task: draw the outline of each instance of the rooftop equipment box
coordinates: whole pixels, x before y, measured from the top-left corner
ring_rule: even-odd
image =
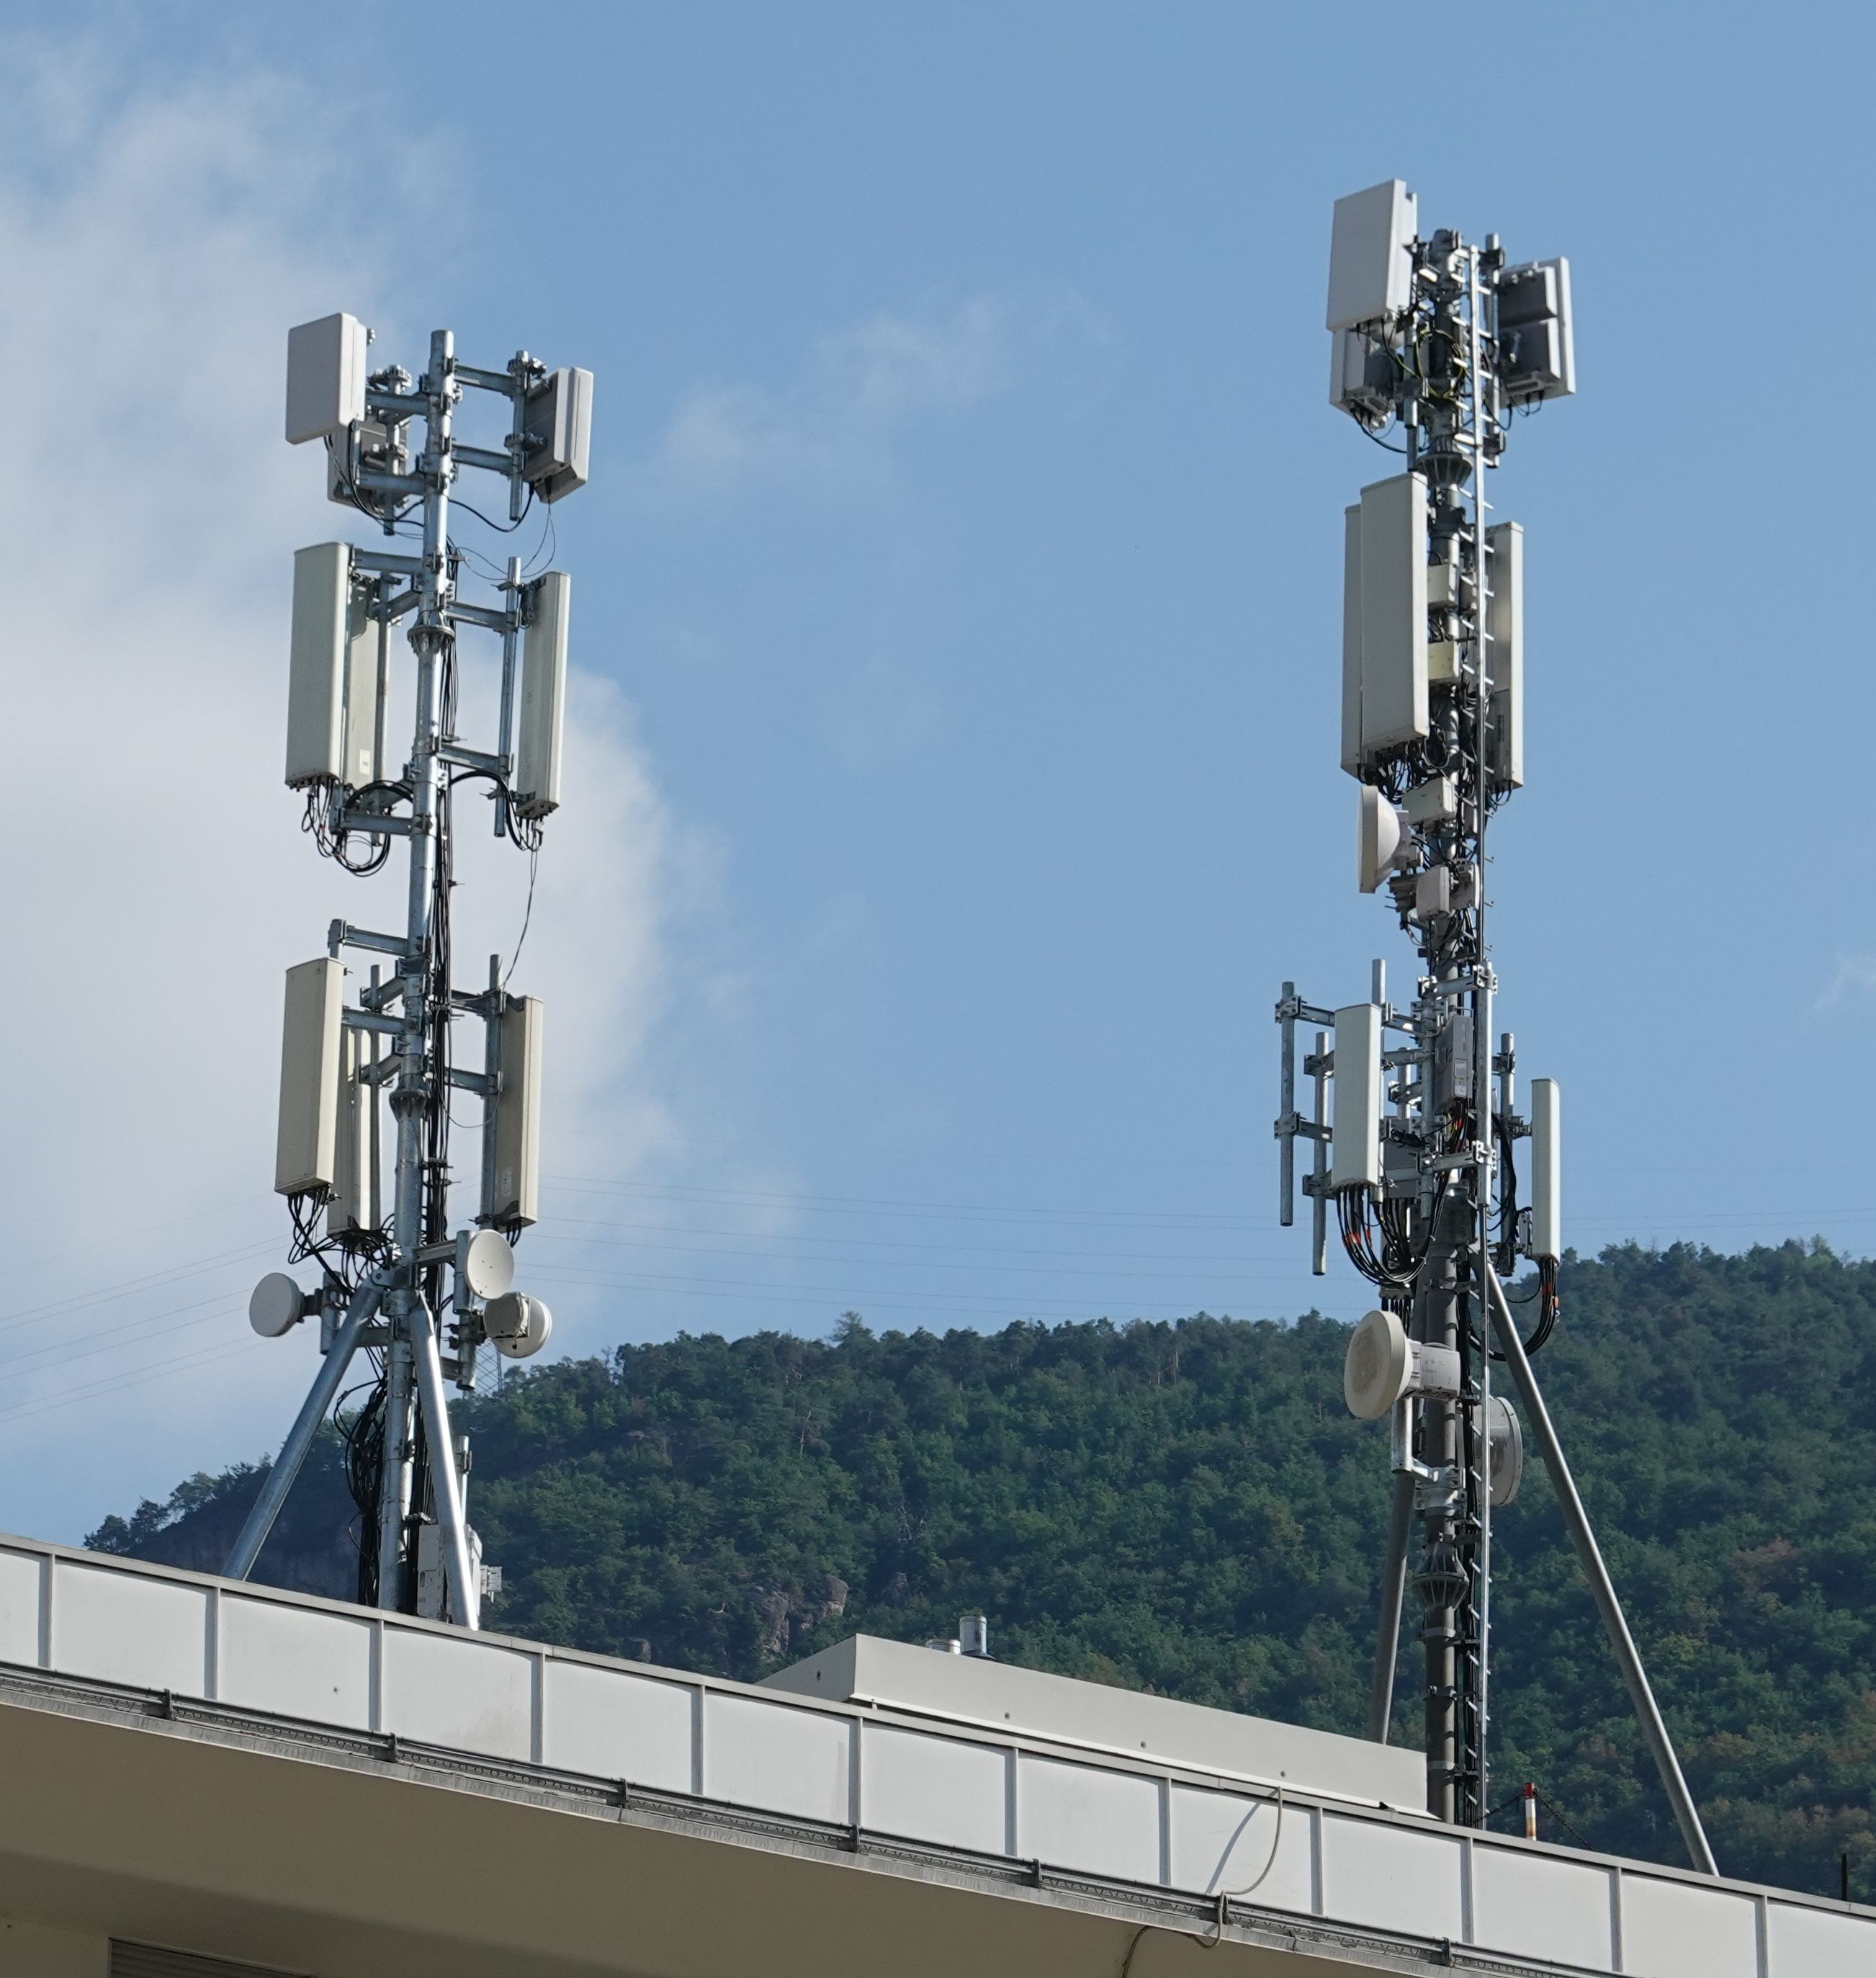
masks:
[[[1419,1752],[999,1662],[858,1635],[768,1678],[763,1685],[836,1702],[870,1704],[1106,1753],[1148,1758],[1207,1773],[1281,1784],[1306,1791],[1415,1812],[1424,1809],[1426,1761]]]

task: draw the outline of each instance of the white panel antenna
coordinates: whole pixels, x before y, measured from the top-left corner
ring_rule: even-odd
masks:
[[[515,810],[525,819],[542,819],[559,806],[570,600],[570,579],[566,573],[549,571],[528,587],[528,617],[523,638],[520,709],[514,786]]]
[[[1332,1084],[1332,1166],[1329,1185],[1334,1193],[1356,1186],[1378,1187],[1381,1182],[1380,1125],[1382,1095],[1382,1011],[1370,1003],[1339,1008],[1334,1014],[1334,1074]]]
[[[1417,230],[1417,200],[1402,181],[1392,180],[1337,200],[1334,207],[1326,326],[1333,332],[1392,316],[1406,306],[1412,295],[1414,268],[1411,251]]]
[[[568,368],[553,372],[527,396],[523,431],[530,444],[523,468],[528,481],[543,501],[552,503],[586,484],[591,425],[593,374],[582,369]]]
[[[1345,607],[1352,588],[1359,604],[1359,645],[1361,656],[1359,733],[1362,761],[1367,762],[1384,749],[1425,739],[1428,731],[1427,508],[1425,482],[1419,475],[1406,474],[1363,488],[1359,510],[1358,584],[1345,584]],[[1345,654],[1350,637],[1345,627]]]
[[[338,313],[295,327],[289,333],[285,438],[292,445],[344,435],[352,424],[364,420],[366,408],[368,331],[359,320],[347,314]]]
[[[1362,719],[1362,510],[1359,502],[1344,509],[1344,538],[1342,695],[1341,702],[1341,766],[1346,772],[1359,777],[1364,765]]]
[[[341,780],[345,766],[345,660],[351,583],[351,550],[346,544],[333,541],[298,551],[295,558],[291,628],[286,782],[294,789]]]
[[[1521,524],[1508,521],[1488,527],[1485,534],[1491,594],[1485,614],[1491,686],[1489,702],[1488,766],[1493,788],[1504,792],[1523,786],[1524,778],[1524,532]]]
[[[500,1021],[500,1073],[490,1128],[493,1149],[481,1220],[496,1228],[531,1224],[538,1220],[540,1107],[544,1006],[539,998],[512,998]]]
[[[338,961],[324,958],[292,967],[286,971],[275,1190],[291,1196],[331,1189],[335,1179],[344,970]]]
[[[340,1040],[332,1194],[327,1208],[327,1228],[334,1235],[375,1229],[375,1089],[360,1077],[368,1065],[368,1034],[347,1027]]]
[[[341,773],[343,783],[356,791],[378,779],[383,773],[380,761],[385,713],[383,698],[389,627],[369,614],[370,595],[364,586],[352,586],[347,614],[345,683],[344,742]]]
[[[1531,1227],[1528,1249],[1532,1258],[1554,1262],[1562,1256],[1561,1229],[1561,1088],[1555,1080],[1540,1078],[1531,1080]]]

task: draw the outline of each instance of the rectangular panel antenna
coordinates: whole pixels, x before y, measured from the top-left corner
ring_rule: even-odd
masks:
[[[541,498],[551,504],[586,484],[588,476],[593,373],[571,366],[555,371],[527,395],[522,429],[530,445],[523,468],[524,476]]]
[[[281,1194],[296,1194],[332,1187],[335,1179],[342,1018],[343,967],[337,960],[323,958],[291,968],[286,971],[275,1189]]]
[[[388,627],[369,614],[370,594],[364,586],[353,586],[348,605],[342,781],[355,790],[381,778],[382,771],[378,759],[382,662],[386,655]]]
[[[372,1228],[372,1112],[376,1103],[376,1089],[360,1078],[361,1069],[368,1060],[367,1034],[342,1024],[332,1197],[327,1210],[327,1230],[333,1235]]]
[[[515,809],[523,819],[543,818],[559,805],[571,580],[566,573],[550,571],[527,587],[528,619],[523,634],[522,678],[516,763],[513,786]]]
[[[289,332],[285,438],[292,445],[345,434],[349,425],[365,418],[368,332],[359,319],[341,313],[296,326]]]
[[[1427,598],[1427,501],[1425,481],[1411,473],[1372,485],[1362,490],[1359,559],[1361,672],[1361,750],[1365,760],[1389,748],[1424,739],[1428,733]]]
[[[1382,1092],[1381,1009],[1369,1003],[1341,1008],[1335,1012],[1334,1074],[1332,1081],[1332,1192],[1360,1184],[1378,1189],[1381,1182],[1380,1127]]]
[[[1334,332],[1392,316],[1406,306],[1412,293],[1412,244],[1417,230],[1417,200],[1401,180],[1392,180],[1336,201],[1333,216],[1326,327]]]
[[[533,1223],[538,1220],[539,1127],[544,1004],[537,997],[510,998],[499,1021],[500,1085],[484,1130],[494,1135],[494,1156],[487,1169],[490,1192],[482,1206],[481,1221],[492,1226]]]
[[[1485,618],[1491,682],[1488,706],[1488,768],[1495,789],[1501,790],[1522,787],[1524,779],[1523,719],[1524,659],[1524,534],[1521,524],[1508,521],[1488,527],[1485,538],[1491,593]]]
[[[1537,1078],[1531,1080],[1531,1229],[1529,1249],[1532,1257],[1555,1260],[1561,1257],[1561,1199],[1560,1086],[1554,1079]]]
[[[285,782],[294,788],[340,779],[344,772],[345,654],[350,610],[351,552],[348,545],[335,542],[312,546],[295,553]]]
[[[1345,509],[1341,766],[1346,772],[1359,776],[1363,764],[1362,719],[1362,670],[1361,508],[1358,503]]]
[[[1503,271],[1497,283],[1498,339],[1502,356],[1501,373],[1507,395],[1515,402],[1527,402],[1574,394],[1574,336],[1568,259],[1559,257]]]

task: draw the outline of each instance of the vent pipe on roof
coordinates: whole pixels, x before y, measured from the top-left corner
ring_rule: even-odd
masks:
[[[980,1614],[966,1614],[960,1617],[959,1650],[963,1655],[983,1659],[992,1659],[988,1646],[986,1617]]]

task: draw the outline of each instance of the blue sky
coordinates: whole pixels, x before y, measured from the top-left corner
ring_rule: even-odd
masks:
[[[1422,220],[1573,261],[1580,395],[1519,425],[1493,499],[1528,528],[1531,781],[1495,832],[1497,961],[1524,1071],[1563,1080],[1570,1240],[1871,1242],[1872,856],[1858,759],[1874,716],[1854,407],[1871,285],[1860,93],[1872,37],[1863,10],[1656,8],[1461,9],[1447,81],[1408,81],[1397,15],[1247,6],[362,7],[78,7],[0,45],[15,118],[0,154],[0,220],[34,295],[11,332],[45,444],[79,446],[88,472],[58,498],[18,478],[7,510],[15,551],[85,597],[61,666],[8,670],[55,738],[15,791],[23,829],[58,803],[78,726],[103,749],[114,796],[70,830],[37,835],[26,895],[51,950],[13,982],[16,1092],[45,1132],[8,1156],[21,1269],[0,1343],[18,1342],[0,1523],[68,1538],[142,1493],[272,1444],[311,1369],[309,1342],[249,1340],[240,1298],[282,1247],[266,1179],[279,974],[355,904],[314,861],[274,776],[289,554],[335,529],[312,465],[278,440],[279,355],[288,322],[346,306],[413,366],[434,323],[492,364],[518,346],[597,373],[594,485],[557,512],[558,561],[573,572],[586,779],[552,826],[523,974],[550,1002],[548,1217],[522,1252],[573,1352],[684,1330],[826,1329],[849,1307],[879,1327],[1362,1308],[1352,1272],[1310,1280],[1302,1233],[1275,1227],[1273,997],[1286,976],[1326,1004],[1359,998],[1375,954],[1404,978],[1410,951],[1353,881],[1353,789],[1335,763],[1340,508],[1389,464],[1326,403],[1322,300],[1332,200],[1392,174],[1419,193]],[[494,946],[520,918],[514,862],[471,875]],[[101,384],[76,412],[68,366]]]

